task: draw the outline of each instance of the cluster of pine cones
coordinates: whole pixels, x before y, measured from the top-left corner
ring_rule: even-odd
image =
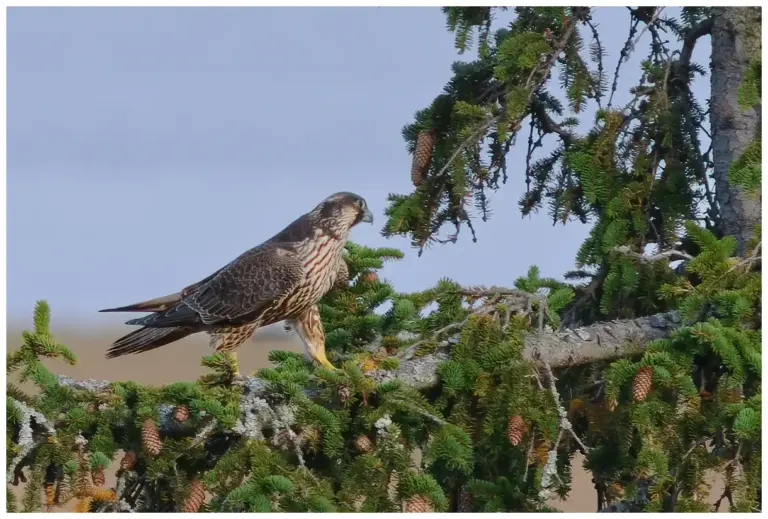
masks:
[[[148,419],[143,422],[141,434],[142,446],[145,452],[152,457],[159,455],[162,449],[162,440],[158,429],[155,423],[152,419]],[[205,490],[202,481],[198,478],[194,478],[189,482],[187,496],[182,506],[181,511],[187,513],[193,513],[198,511],[205,501]],[[182,423],[188,420],[190,416],[189,408],[185,405],[178,405],[173,410],[173,419],[177,422]],[[136,454],[128,451],[121,462],[121,469],[126,470],[130,470],[135,466],[136,460]]]

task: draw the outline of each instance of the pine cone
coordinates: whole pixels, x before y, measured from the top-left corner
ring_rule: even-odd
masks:
[[[54,482],[47,482],[44,487],[45,495],[45,507],[47,512],[51,512],[55,504],[56,490]]]
[[[430,505],[429,501],[426,497],[419,495],[415,495],[406,500],[404,512],[407,513],[426,513],[430,511]]]
[[[515,415],[509,418],[508,425],[507,435],[510,442],[513,446],[517,446],[521,441],[526,430],[526,425],[522,418],[518,415]]]
[[[379,277],[377,273],[372,271],[371,271],[364,273],[362,276],[362,280],[369,283],[374,283],[378,281]]]
[[[205,498],[205,490],[202,482],[198,478],[194,478],[189,484],[187,497],[182,508],[183,512],[188,513],[194,513],[198,511],[204,502]]]
[[[103,469],[101,467],[91,470],[91,477],[93,484],[97,487],[103,487],[105,483],[105,475]]]
[[[175,421],[180,422],[184,422],[188,420],[190,415],[188,407],[185,405],[178,405],[173,410],[173,417]]]
[[[462,513],[467,513],[471,512],[472,499],[471,495],[466,486],[462,486],[459,491],[458,498],[457,508],[457,512]]]
[[[341,403],[344,404],[349,399],[351,392],[350,394],[350,389],[346,387],[341,387],[338,391],[339,398]]]
[[[152,456],[157,456],[160,452],[162,448],[162,443],[158,429],[153,420],[148,419],[143,422],[141,437],[143,447],[148,454]]]
[[[345,260],[341,258],[339,265],[336,278],[333,287],[335,289],[342,289],[348,286],[349,277],[349,273],[348,266]]]
[[[650,366],[642,366],[636,373],[633,382],[632,393],[635,401],[640,402],[646,398],[651,388],[652,384],[653,368]]]
[[[611,397],[607,397],[605,400],[605,405],[608,410],[612,412],[616,409],[617,405],[617,401],[615,398]]]
[[[127,451],[123,457],[120,464],[120,469],[125,471],[132,470],[135,466],[137,457],[135,451]]]
[[[431,158],[436,139],[434,132],[430,131],[421,131],[417,137],[416,144],[413,155],[411,174],[412,183],[417,187],[422,183],[427,172]]]
[[[355,440],[355,446],[356,450],[360,453],[364,453],[368,452],[373,448],[373,444],[369,437],[365,435],[359,435]]]

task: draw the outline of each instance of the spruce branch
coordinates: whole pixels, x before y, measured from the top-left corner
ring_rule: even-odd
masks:
[[[562,35],[553,45],[549,53],[541,55],[538,62],[531,70],[526,80],[521,87],[525,94],[524,104],[527,108],[535,94],[547,80],[558,59],[571,40],[575,33],[577,22],[586,19],[590,12],[590,8],[574,7],[573,12],[574,21],[567,25]],[[454,162],[465,149],[486,133],[491,126],[501,121],[507,112],[503,111],[496,115],[489,115],[463,140],[459,144],[435,175],[439,183],[435,191],[438,195],[433,203],[428,209],[428,215],[431,219],[437,209],[440,197],[450,182],[450,178],[446,173],[452,166]],[[520,114],[512,120],[504,121],[511,135],[515,135],[520,130],[523,121],[528,114],[528,110],[522,110]],[[428,235],[419,241],[419,255],[421,255],[426,245],[443,222],[439,221],[437,225],[433,225]]]
[[[664,9],[664,7],[660,7],[655,9],[655,10],[649,21],[646,22],[646,25],[640,33],[630,45],[627,57],[629,56],[639,42],[642,37],[657,21],[661,13]]]
[[[623,47],[620,52],[619,58],[613,76],[613,81],[607,105],[607,109],[612,106],[613,98],[618,89],[618,82],[622,64],[627,60],[631,51],[633,38],[640,23],[640,19],[635,17],[630,17],[630,27],[628,36]],[[628,7],[631,11],[633,10]]]

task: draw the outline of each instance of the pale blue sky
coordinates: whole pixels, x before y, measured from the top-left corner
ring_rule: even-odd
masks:
[[[545,214],[522,220],[516,203],[524,188],[524,141],[509,155],[510,182],[493,198],[494,216],[489,223],[477,222],[479,242],[473,245],[467,231],[456,245],[436,246],[419,258],[406,240],[380,237],[387,192],[408,193],[410,159],[400,133],[415,111],[428,105],[450,77],[450,64],[459,57],[439,8],[8,8],[7,88],[8,318],[28,318],[36,299],[48,298],[55,318],[109,320],[96,310],[169,293],[207,275],[243,251],[261,242],[333,191],[350,190],[365,196],[376,217],[375,226],[360,225],[351,238],[365,245],[400,247],[407,258],[386,268],[385,275],[400,291],[423,289],[445,275],[466,284],[510,284],[532,264],[538,264],[545,275],[558,277],[573,266],[574,255],[589,229],[579,223],[553,227]],[[597,20],[610,55],[606,67],[612,73],[629,24],[624,8],[598,8]],[[618,104],[637,77],[633,72],[620,83]],[[625,71],[633,71],[646,51],[641,44]],[[696,55],[707,66],[707,50],[699,48]],[[708,79],[698,85],[706,96]]]

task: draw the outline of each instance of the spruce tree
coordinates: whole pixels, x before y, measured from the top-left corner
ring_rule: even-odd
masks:
[[[759,222],[732,227],[722,188],[758,205],[761,174],[760,124],[744,126],[752,131],[723,168],[715,163],[723,132],[715,133],[710,151],[701,148],[709,113],[691,94],[691,80],[708,69],[691,61],[694,46],[702,36],[755,38],[751,27],[727,22],[744,19],[742,8],[683,8],[679,20],[654,7],[630,8],[631,27],[613,75],[604,64],[606,48],[589,8],[519,7],[509,27],[494,28],[495,7],[448,7],[443,10],[461,52],[476,46],[476,59],[454,65],[454,75],[443,92],[402,131],[413,157],[413,193],[391,196],[384,235],[407,235],[420,250],[438,241],[455,241],[462,226],[473,230],[472,209],[489,218],[488,193],[507,181],[506,153],[527,124],[526,192],[519,205],[525,215],[546,205],[554,222],[592,222],[592,231],[576,256],[577,269],[558,281],[533,266],[510,287],[468,287],[446,278],[415,294],[398,292],[381,274],[386,261],[402,259],[401,251],[349,243],[345,256],[348,274],[320,302],[330,359],[342,369],[330,372],[289,351],[272,351],[271,366],[243,379],[231,354],[215,354],[201,359],[208,372],[199,379],[150,388],[130,381],[76,381],[52,373],[40,360],[51,357],[73,364],[75,357],[49,333],[49,305],[39,302],[21,348],[7,355],[7,373],[33,382],[39,391],[29,395],[10,383],[7,387],[7,510],[50,510],[74,500],[78,511],[300,512],[547,511],[550,498],[569,495],[574,454],[581,451],[598,493],[596,508],[607,511],[710,511],[705,471],[719,471],[727,485],[715,507],[727,500],[732,511],[761,510],[761,243]],[[713,125],[718,96],[736,97],[746,118],[761,106],[760,60],[725,69],[735,83],[714,77],[722,71],[713,52]],[[618,75],[640,32],[652,40],[629,105],[614,106]],[[577,117],[589,102],[598,107],[593,127],[583,136],[576,132]],[[116,487],[104,487],[104,467],[121,455]],[[567,107],[551,92],[555,74],[566,93]],[[536,154],[544,139],[557,143],[551,154]],[[438,238],[444,223],[454,227],[448,240]],[[23,496],[11,489],[25,480]]]

